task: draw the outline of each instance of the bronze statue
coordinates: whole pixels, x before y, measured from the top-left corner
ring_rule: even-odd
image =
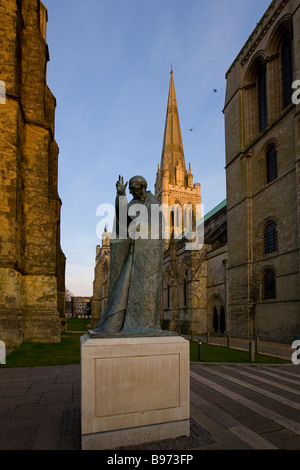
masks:
[[[134,198],[127,204],[126,191],[128,182],[124,185],[124,179],[120,176],[116,186],[117,191],[116,200],[116,214],[114,224],[114,235],[111,240],[111,262],[109,290],[107,307],[95,329],[90,332],[91,337],[120,335],[137,336],[143,335],[152,336],[175,334],[170,332],[160,330],[160,319],[162,279],[163,241],[161,236],[155,238],[151,237],[151,228],[153,234],[153,224],[158,222],[151,220],[151,207],[159,204],[147,187],[147,182],[142,176],[135,176],[129,180],[129,191]],[[137,217],[136,209],[144,214],[144,218]]]

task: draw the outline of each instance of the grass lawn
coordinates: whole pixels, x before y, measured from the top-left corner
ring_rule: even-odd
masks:
[[[61,342],[48,344],[40,343],[34,343],[24,342],[6,357],[6,365],[0,365],[0,368],[11,367],[28,367],[57,365],[80,364],[80,338],[87,329],[90,320],[82,319],[68,319],[68,331],[62,333]],[[221,346],[216,346],[202,342],[202,347],[201,362],[217,362],[240,363],[250,363],[249,358],[249,352],[237,350]],[[286,360],[261,354],[255,354],[255,363],[279,363],[277,364],[290,363]],[[190,341],[190,358],[192,362],[198,361],[198,341]],[[74,331],[77,333],[70,333]]]
[[[61,342],[48,344],[24,342],[6,357],[6,365],[0,365],[0,367],[30,367],[54,365],[80,364],[80,338],[84,333],[90,323],[90,319],[68,319],[67,324],[67,332],[63,332],[61,338]],[[75,331],[79,333],[68,333],[68,331]]]
[[[250,363],[248,351],[243,351],[235,349],[228,348],[223,346],[217,346],[209,344],[202,342],[201,353],[201,362],[216,362],[239,363]],[[262,354],[255,354],[255,363],[261,363],[259,364],[267,363],[271,364],[273,363],[282,364],[289,363],[290,361],[283,359],[275,357]],[[198,341],[190,341],[190,358],[192,362],[198,361]]]
[[[78,318],[79,319],[73,318],[71,318],[67,320],[67,330],[70,331],[86,331],[88,326],[89,324],[90,326],[90,319]]]
[[[30,367],[56,365],[80,364],[80,338],[83,333],[62,333],[61,343],[53,343],[49,344],[24,342],[17,348],[7,356],[6,361],[6,367]],[[0,368],[5,366],[0,365]]]

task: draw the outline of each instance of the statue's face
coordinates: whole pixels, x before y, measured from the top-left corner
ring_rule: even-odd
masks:
[[[140,180],[141,179],[136,178],[132,178],[129,183],[129,191],[132,195],[134,199],[144,199],[144,198],[146,194],[146,190],[145,183]]]

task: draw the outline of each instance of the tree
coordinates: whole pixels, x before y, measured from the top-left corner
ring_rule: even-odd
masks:
[[[91,303],[90,301],[86,303],[85,306],[85,315],[90,316],[91,316]]]
[[[74,297],[73,293],[67,288],[65,290],[65,300],[67,301],[71,301],[72,297]]]

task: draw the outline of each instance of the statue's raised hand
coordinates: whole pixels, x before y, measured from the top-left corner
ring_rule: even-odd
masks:
[[[125,196],[126,194],[126,188],[128,184],[128,181],[124,186],[124,178],[119,175],[119,181],[117,181],[116,186],[117,190],[117,194],[120,196]]]

